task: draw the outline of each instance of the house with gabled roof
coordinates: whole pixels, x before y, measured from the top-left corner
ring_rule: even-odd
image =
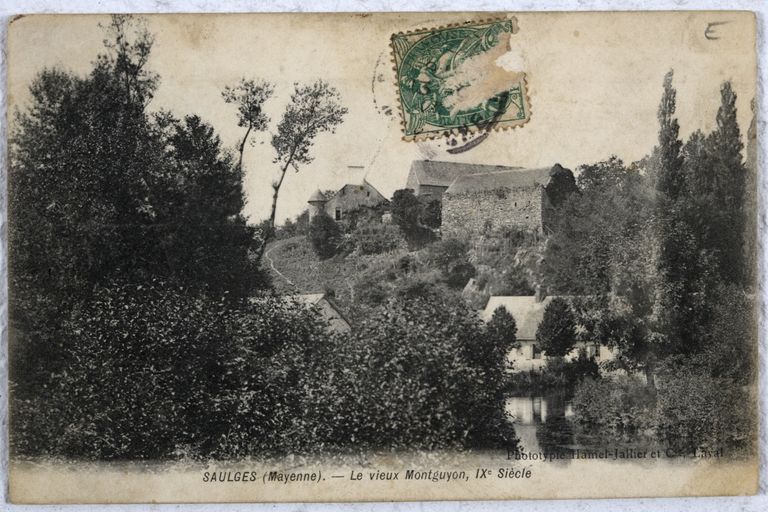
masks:
[[[318,189],[308,198],[310,219],[323,211],[336,221],[343,221],[351,212],[365,208],[374,208],[389,201],[376,188],[364,178],[358,183],[348,183],[344,185],[331,195],[326,196]],[[362,169],[357,166],[352,169]]]
[[[508,361],[513,364],[513,372],[537,370],[546,365],[547,357],[542,351],[536,339],[536,332],[544,317],[544,312],[548,304],[553,300],[555,296],[542,297],[538,294],[530,296],[491,296],[485,307],[480,313],[481,319],[487,322],[491,319],[497,308],[502,307],[515,319],[517,329],[516,340],[520,344],[519,348],[511,350],[508,356]],[[596,361],[603,361],[611,359],[616,356],[611,349],[597,343],[578,341],[574,340],[575,348],[564,358],[568,360],[578,357],[580,351],[585,350],[588,357],[594,357]],[[577,297],[571,296],[560,296],[568,302]],[[577,332],[583,332],[583,327],[577,325]]]
[[[457,178],[468,175],[480,173],[486,173],[517,169],[520,168],[497,165],[490,165],[470,164],[454,162],[425,160],[417,160],[412,163],[407,180],[406,187],[414,191],[415,195],[424,197],[428,196],[434,199],[441,200],[443,194]]]

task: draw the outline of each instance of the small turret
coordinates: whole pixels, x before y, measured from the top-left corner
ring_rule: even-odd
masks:
[[[310,220],[315,216],[324,210],[327,199],[318,188],[310,197],[308,200],[309,205],[309,218]]]

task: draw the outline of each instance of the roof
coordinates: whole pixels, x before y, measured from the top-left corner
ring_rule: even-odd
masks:
[[[387,201],[386,197],[365,179],[358,182],[349,182],[338,188],[334,193],[327,197],[318,189],[308,200],[308,202],[319,201],[327,202],[332,200],[334,198],[343,190],[349,187],[355,188],[364,187],[373,192],[377,197],[383,201]]]
[[[520,341],[535,341],[538,326],[543,319],[546,306],[555,298],[563,299],[573,307],[575,301],[581,299],[588,299],[598,297],[591,295],[552,295],[539,300],[534,296],[491,296],[485,308],[480,314],[481,319],[486,322],[490,320],[495,310],[500,306],[505,308],[515,319],[517,330],[516,338]],[[586,328],[582,325],[576,324],[576,334],[584,333]]]
[[[454,180],[461,176],[480,173],[486,173],[519,169],[519,167],[513,167],[497,165],[490,165],[472,164],[442,161],[422,160],[417,160],[412,163],[410,172],[416,179],[420,185],[442,186],[449,187]]]
[[[323,300],[325,300],[337,314],[339,318],[349,326],[351,326],[350,322],[342,312],[334,301],[324,293],[315,293],[311,294],[299,294],[291,296],[283,296],[287,300],[293,299],[307,306],[311,306],[316,305]]]
[[[300,302],[303,302],[304,304],[311,305],[317,304],[319,302],[324,298],[325,294],[321,293],[315,293],[313,294],[299,294],[292,296],[288,296],[288,298],[293,298]]]
[[[456,194],[488,191],[506,188],[531,187],[538,185],[546,185],[549,181],[552,170],[551,168],[523,169],[519,169],[493,172],[479,173],[457,177],[446,191],[447,194]]]
[[[382,194],[371,184],[366,179],[362,179],[362,181],[358,182],[349,182],[338,189],[337,193],[343,189],[350,187],[365,187],[372,191],[386,201],[386,197]]]
[[[503,307],[512,315],[515,320],[517,328],[517,339],[522,341],[531,340],[535,340],[537,328],[543,318],[546,305],[551,301],[553,297],[547,297],[538,302],[535,296],[491,296],[485,308],[481,313],[481,318],[485,321],[490,320],[495,310],[499,307]]]
[[[310,294],[295,294],[281,295],[277,298],[288,303],[293,301],[301,303],[305,305],[314,305],[318,303],[326,297],[324,293],[314,293]],[[264,301],[266,297],[262,297],[252,297],[249,301],[256,303]]]
[[[350,323],[334,301],[325,293],[309,293],[305,294],[289,294],[277,296],[280,300],[287,304],[294,302],[302,305],[306,307],[314,306],[319,304],[324,300],[335,312],[341,320],[349,326],[351,326]],[[253,303],[258,303],[265,300],[265,297],[251,297],[250,300]]]
[[[310,197],[307,202],[315,202],[326,201],[327,199],[319,189],[317,189]]]

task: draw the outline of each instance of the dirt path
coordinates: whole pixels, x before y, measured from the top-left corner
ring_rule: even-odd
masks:
[[[282,240],[277,242],[268,249],[264,255],[266,258],[272,271],[280,277],[289,285],[296,288],[295,284],[275,267],[273,259],[271,257],[271,252],[275,249],[280,247],[287,240]]]

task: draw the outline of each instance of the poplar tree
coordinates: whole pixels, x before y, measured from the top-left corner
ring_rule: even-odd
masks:
[[[714,228],[712,245],[718,256],[718,273],[725,282],[741,283],[746,275],[744,267],[745,261],[744,253],[745,249],[744,237],[745,223],[744,207],[747,171],[742,156],[743,145],[737,120],[736,95],[729,81],[721,85],[721,104],[718,110],[716,119],[717,127],[708,138],[709,154],[712,162],[714,182],[712,207],[719,213],[720,220]]]
[[[657,191],[663,194],[671,200],[676,200],[684,188],[683,158],[681,152],[682,142],[679,138],[679,123],[674,115],[676,108],[676,90],[672,87],[673,71],[671,70],[665,75],[663,85],[664,91],[657,115],[660,125],[658,150],[659,156],[659,166],[656,185]]]

